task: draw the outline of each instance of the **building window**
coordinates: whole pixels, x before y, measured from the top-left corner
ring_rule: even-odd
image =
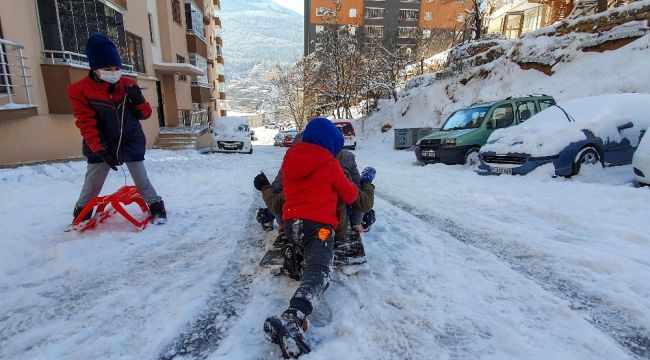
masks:
[[[378,37],[383,36],[383,30],[384,30],[383,26],[379,26],[368,25],[364,26],[364,31],[365,35],[372,36],[376,36]]]
[[[202,20],[203,16],[202,13],[194,3],[185,3],[186,26],[188,33],[192,33],[204,39],[205,37],[205,31],[204,26]]]
[[[181,14],[181,10],[180,1],[178,0],[171,0],[173,21],[180,25],[182,25]]]
[[[184,57],[177,54],[176,56],[177,60],[177,63],[185,63],[185,59]],[[178,80],[181,81],[186,81],[186,75],[184,74],[178,74]]]
[[[432,31],[430,29],[427,29],[423,30],[423,38],[426,39],[430,38],[431,36]]]
[[[129,63],[133,66],[133,70],[140,73],[146,73],[144,56],[143,49],[142,38],[129,32],[126,32],[127,42],[127,47],[129,58]]]
[[[349,17],[352,18],[356,18],[357,16],[357,10],[356,8],[353,8],[349,9]]]
[[[206,58],[194,53],[190,53],[190,63],[204,72],[204,75],[200,76],[196,75],[192,75],[192,85],[197,86],[210,87],[208,76],[208,69],[207,62]]]
[[[351,26],[350,25],[349,30],[350,35],[355,35],[357,34],[357,30],[358,26]]]
[[[365,11],[365,19],[383,19],[384,12],[384,8],[366,8]]]
[[[426,21],[431,21],[432,19],[432,12],[425,12],[424,19]]]
[[[417,27],[398,27],[398,38],[416,38],[417,36]]]
[[[315,32],[316,34],[320,34],[320,33],[324,32],[324,26],[322,25],[316,25],[315,28]]]
[[[148,13],[149,30],[150,34],[150,39],[152,44],[154,44],[156,43],[155,39],[153,21],[153,17],[151,13]]]
[[[87,64],[87,60],[85,56],[85,46],[89,36],[96,33],[100,33],[109,37],[117,46],[123,61],[128,63],[128,55],[126,39],[123,23],[123,14],[99,0],[37,0],[40,27],[42,32],[43,47],[48,60]]]
[[[326,7],[320,7],[316,8],[316,16],[323,16],[327,15],[330,11],[330,9]]]
[[[399,17],[400,21],[417,21],[419,17],[419,10],[411,9],[403,9],[399,10]]]

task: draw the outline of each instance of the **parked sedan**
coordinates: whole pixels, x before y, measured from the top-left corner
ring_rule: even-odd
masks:
[[[552,164],[556,175],[569,177],[578,174],[582,165],[589,164],[599,164],[605,166],[612,166],[630,164],[643,130],[650,126],[650,94],[616,94],[588,97],[567,101],[546,109],[519,126],[495,131],[480,151],[480,165],[477,171],[482,174],[515,174],[524,175],[545,164]]]
[[[297,132],[294,131],[290,131],[285,134],[282,140],[282,142],[281,146],[284,147],[290,147],[293,145],[294,139],[297,133]]]

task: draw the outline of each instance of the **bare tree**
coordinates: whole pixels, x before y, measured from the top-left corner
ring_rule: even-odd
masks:
[[[310,77],[313,73],[311,58],[307,57],[300,60],[292,66],[287,66],[277,65],[275,70],[272,74],[270,79],[273,90],[271,97],[272,104],[281,114],[293,120],[298,128],[302,129],[306,123],[315,112],[314,108],[315,106],[313,94],[306,90],[311,86],[312,81]]]

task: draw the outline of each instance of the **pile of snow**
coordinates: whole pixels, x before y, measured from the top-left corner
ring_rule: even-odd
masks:
[[[557,104],[568,113],[573,121],[569,119],[559,107],[551,107],[535,115],[521,125],[497,130],[490,137],[487,144],[482,147],[482,151],[492,151],[498,154],[511,153],[522,153],[534,156],[549,156],[556,155],[570,143],[586,139],[583,129],[591,131],[595,136],[612,141],[622,141],[622,135],[617,131],[617,126],[632,122],[636,128],[647,129],[650,125],[650,94],[617,94],[580,98]],[[638,139],[632,139],[632,146],[638,145]]]

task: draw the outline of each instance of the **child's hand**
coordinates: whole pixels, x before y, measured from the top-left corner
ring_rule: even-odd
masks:
[[[137,105],[141,104],[145,102],[145,99],[141,89],[138,85],[129,85],[125,90],[130,100],[130,101],[133,105]]]
[[[105,150],[103,150],[98,152],[95,154],[103,160],[112,170],[117,171],[117,166],[121,165],[119,161],[116,159],[117,158]]]
[[[254,186],[258,191],[262,191],[262,190],[265,186],[269,186],[270,184],[266,176],[263,172],[260,172],[254,179]]]
[[[361,178],[360,182],[361,184],[368,183],[372,183],[376,174],[376,170],[372,167],[367,167],[365,168],[364,168],[361,174]]]

